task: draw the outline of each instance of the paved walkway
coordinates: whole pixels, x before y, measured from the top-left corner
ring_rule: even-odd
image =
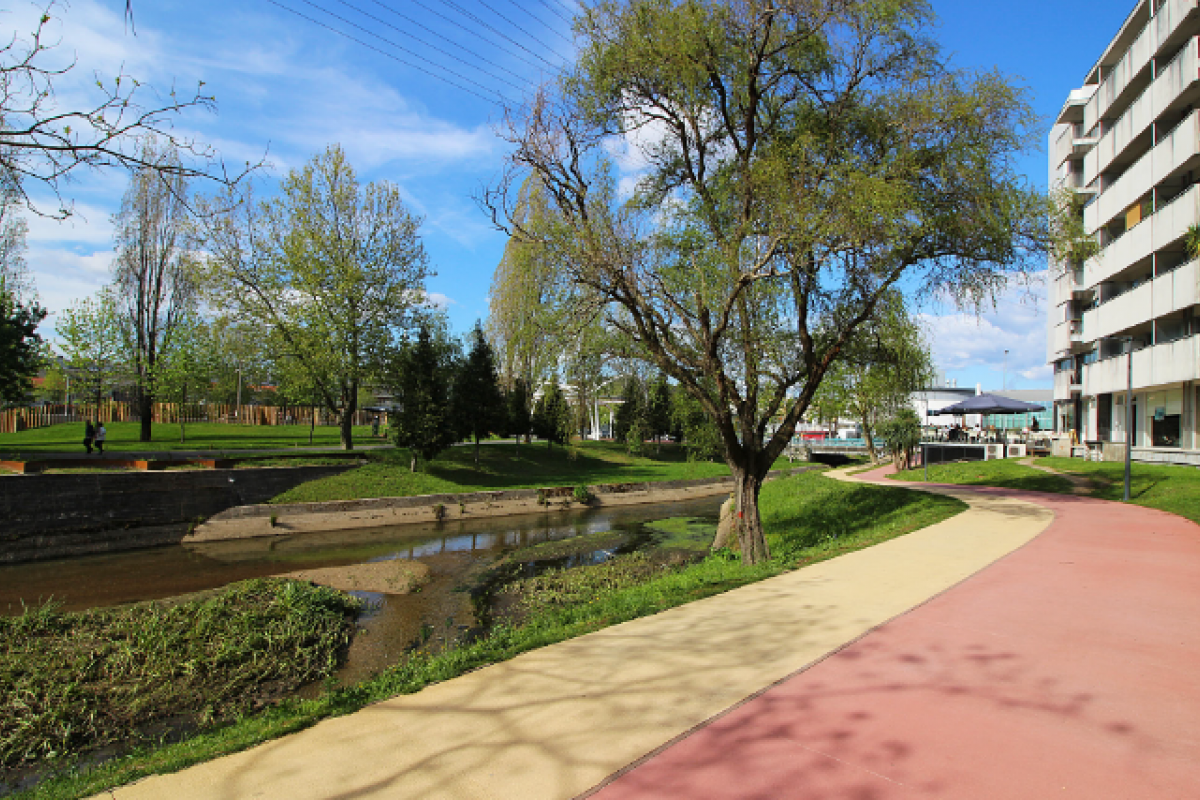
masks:
[[[937,525],[857,553],[531,653],[225,758],[116,790],[116,798],[572,798],[598,787],[602,798],[970,798],[1193,798],[1200,783],[1200,624],[1200,529],[1170,515],[1097,501],[955,487],[932,488],[968,500],[971,510]]]

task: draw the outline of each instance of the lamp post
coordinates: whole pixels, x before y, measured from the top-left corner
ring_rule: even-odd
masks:
[[[1126,441],[1124,465],[1124,485],[1123,498],[1124,502],[1129,502],[1130,498],[1131,474],[1131,455],[1133,443],[1133,436],[1134,424],[1132,398],[1133,378],[1132,362],[1133,346],[1133,336],[1120,337],[1126,344],[1127,366],[1127,389],[1125,405],[1126,413],[1125,437]]]
[[[1004,365],[1002,375],[1002,390],[1007,390],[1007,362],[1009,351],[1008,349],[1004,349]]]

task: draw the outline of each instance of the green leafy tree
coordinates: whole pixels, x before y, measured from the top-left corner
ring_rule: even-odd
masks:
[[[872,461],[875,457],[875,433],[880,421],[894,417],[903,408],[908,406],[914,393],[930,385],[934,374],[933,361],[919,326],[907,313],[901,296],[897,292],[881,308],[876,318],[867,322],[848,345],[841,358],[829,372],[813,405],[822,411],[825,419],[848,417],[859,422]]]
[[[912,408],[902,408],[897,411],[895,415],[882,423],[880,427],[880,434],[898,469],[902,470],[909,469],[913,463],[913,453],[920,443],[922,430],[919,417]]]
[[[211,385],[213,376],[218,364],[210,329],[199,319],[193,317],[186,320],[180,325],[172,339],[170,349],[162,353],[156,367],[155,383],[157,393],[164,401],[176,404],[181,443],[186,442],[186,427],[190,404],[194,404]]]
[[[512,387],[506,392],[506,425],[510,433],[518,444],[522,436],[528,442],[532,427],[532,419],[530,405],[530,396],[528,385],[522,377],[513,379]]]
[[[416,342],[403,347],[393,368],[391,383],[398,393],[402,409],[394,418],[391,429],[397,445],[411,451],[410,470],[416,472],[418,459],[428,462],[458,440],[450,406],[450,385],[454,367],[445,349],[438,347],[428,325],[420,325]]]
[[[147,165],[134,172],[115,219],[117,254],[113,267],[113,295],[124,335],[128,367],[133,381],[140,423],[139,442],[152,441],[152,412],[155,399],[155,382],[160,354],[170,348],[175,331],[192,312],[197,302],[195,265],[189,256],[189,205],[187,180],[181,173],[167,169],[169,165],[179,166],[179,156],[174,147],[149,140],[143,147],[141,158]]]
[[[383,181],[362,186],[340,147],[333,146],[284,178],[280,197],[258,204],[249,195],[237,199],[233,211],[218,216],[205,231],[213,277],[221,304],[241,320],[269,333],[276,358],[287,358],[308,375],[306,379],[323,407],[338,420],[343,449],[353,449],[352,427],[361,388],[381,375],[389,355],[423,310],[425,278],[430,274],[427,255],[418,234],[420,219],[407,210],[398,187]]]
[[[10,294],[0,293],[0,401],[11,403],[23,403],[32,387],[32,378],[40,368],[42,361],[42,341],[36,329],[46,315],[46,311],[33,302],[23,303]]]
[[[645,427],[642,423],[645,413],[645,403],[644,394],[640,382],[634,378],[626,378],[622,392],[621,402],[617,408],[613,420],[613,437],[616,441],[629,442],[630,432],[636,424],[640,432],[644,432]]]
[[[696,399],[681,388],[677,388],[671,405],[673,429],[681,440],[690,461],[715,461],[723,457],[723,445],[720,432],[710,416]]]
[[[954,71],[932,37],[933,17],[925,0],[859,0],[855,2],[678,2],[674,0],[602,1],[588,7],[576,23],[581,48],[576,68],[509,117],[509,171],[483,200],[497,220],[537,241],[581,298],[602,298],[608,328],[622,332],[641,354],[697,400],[716,425],[735,481],[740,549],[747,564],[770,558],[757,505],[762,481],[789,441],[831,367],[886,294],[901,283],[915,291],[939,291],[968,307],[984,303],[1013,273],[1032,269],[1049,241],[1047,202],[1016,171],[1017,155],[1032,142],[1036,121],[1020,89],[998,74]],[[519,185],[531,174],[539,183],[548,208],[542,226],[523,226],[516,215]],[[616,154],[628,152],[645,165],[632,194],[621,191]]]
[[[661,443],[662,437],[669,435],[672,427],[671,391],[665,375],[660,374],[648,389],[645,419],[650,436],[655,440],[656,445]]]
[[[536,403],[532,419],[532,426],[535,434],[546,441],[548,449],[555,443],[562,445],[568,444],[573,426],[573,415],[569,405],[557,381],[553,381],[548,386]]]
[[[117,302],[111,290],[106,287],[91,298],[84,298],[61,312],[56,326],[67,368],[74,380],[74,391],[94,403],[98,411],[103,398],[119,385],[126,372],[125,365],[127,356],[126,339],[116,307]]]
[[[454,414],[459,430],[472,438],[474,442],[474,460],[478,467],[480,456],[480,439],[502,426],[505,409],[495,365],[494,354],[483,332],[481,324],[477,322],[470,336],[469,349],[455,377],[454,390]]]

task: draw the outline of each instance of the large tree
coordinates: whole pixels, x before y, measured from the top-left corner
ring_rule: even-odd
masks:
[[[196,270],[189,253],[190,220],[187,179],[178,173],[165,174],[152,165],[179,162],[174,145],[145,142],[141,157],[149,165],[133,174],[115,219],[117,254],[113,267],[115,296],[126,339],[129,365],[134,382],[140,423],[139,442],[150,442],[152,435],[152,414],[156,393],[154,382],[160,354],[170,348],[172,337],[196,305]]]
[[[428,324],[421,324],[416,341],[401,348],[392,367],[392,385],[398,395],[402,409],[394,416],[391,428],[397,445],[410,451],[410,470],[416,472],[418,459],[429,462],[458,439],[450,405],[450,389],[455,367],[450,349],[445,346],[445,339],[436,340]]]
[[[396,186],[384,181],[362,185],[340,146],[333,146],[284,178],[280,197],[260,204],[248,195],[209,223],[207,243],[220,301],[239,319],[258,325],[272,337],[276,356],[303,370],[321,405],[338,419],[343,449],[353,448],[352,426],[361,387],[379,377],[390,352],[424,301],[424,282],[429,272],[427,256],[418,234],[420,219],[407,209]]]
[[[453,394],[454,417],[459,431],[471,437],[474,443],[474,460],[477,467],[480,459],[480,440],[503,426],[506,411],[497,373],[493,351],[484,334],[481,324],[477,322],[469,338],[469,348],[455,375]]]
[[[105,288],[92,297],[79,300],[62,312],[56,327],[69,374],[75,381],[75,393],[94,402],[98,410],[103,397],[116,387],[124,374],[126,350],[121,321],[116,310],[116,303],[111,289]]]
[[[741,552],[749,564],[769,557],[757,506],[762,482],[845,345],[892,287],[945,292],[963,302],[983,300],[1013,271],[1028,268],[1030,250],[1043,242],[1046,202],[1017,175],[1015,157],[1031,140],[1029,126],[1035,121],[1019,89],[1001,75],[954,72],[929,34],[933,17],[925,0],[632,0],[596,3],[576,23],[582,45],[577,67],[510,118],[510,170],[483,199],[500,225],[536,238],[580,293],[608,303],[607,324],[625,333],[651,361],[697,400],[719,429],[726,459],[735,477]],[[530,231],[515,214],[518,187],[532,173],[546,196],[548,224]],[[631,193],[625,193],[612,153],[631,152],[623,162],[645,164]]]
[[[20,302],[13,293],[0,292],[0,402],[15,403],[23,402],[32,387],[32,377],[42,365],[41,339],[35,330],[47,313],[34,302]]]

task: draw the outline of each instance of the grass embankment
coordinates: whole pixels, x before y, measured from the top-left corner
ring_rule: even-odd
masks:
[[[140,422],[114,422],[106,424],[105,454],[116,456],[130,452],[189,451],[230,451],[256,449],[285,449],[309,446],[309,427],[305,425],[263,426],[217,423],[187,423],[186,440],[180,443],[180,425],[173,423],[155,423],[152,428],[152,442],[139,442]],[[84,422],[60,424],[13,433],[0,433],[0,453],[33,456],[47,456],[54,453],[84,454],[83,440]],[[335,447],[340,446],[339,429],[334,426],[317,426],[313,433],[312,446]],[[353,431],[355,447],[389,443],[387,439],[370,437],[370,426],[356,426]]]
[[[1070,494],[1073,485],[1064,477],[1043,472],[1008,458],[988,461],[962,462],[930,465],[928,470],[929,482],[964,485],[992,486],[1022,490]],[[920,482],[924,481],[925,472],[922,467],[897,473],[891,476],[894,480]]]
[[[656,454],[654,446],[647,446],[648,456],[630,456],[622,445],[598,441],[548,449],[543,443],[515,445],[510,442],[482,445],[479,466],[474,465],[474,447],[452,447],[415,473],[410,471],[407,451],[385,451],[372,454],[369,463],[347,472],[305,483],[273,499],[272,503],[294,503],[555,486],[692,479],[729,475],[728,467],[722,463],[687,461],[685,451],[677,445],[663,445]]]
[[[1134,462],[1131,467],[1131,503],[1170,512],[1200,523],[1200,470],[1189,466],[1157,465]],[[1037,463],[1059,471],[1089,478],[1092,485],[1091,496],[1116,501],[1123,500],[1124,474],[1124,462],[1091,462],[1080,459],[1047,457],[1039,459]]]
[[[232,585],[211,595],[75,613],[57,613],[51,604],[0,621],[0,785],[5,771],[64,758],[108,744],[128,745],[165,724],[191,726],[233,719],[331,673],[352,636],[354,615],[362,603],[341,592],[296,581],[261,579]]]
[[[354,687],[334,689],[313,700],[288,700],[219,729],[202,732],[181,743],[169,744],[107,763],[85,773],[51,780],[27,796],[42,799],[83,797],[152,773],[171,771],[309,726],[322,718],[352,712],[374,701],[412,692],[485,665],[507,660],[521,653],[748,584],[792,569],[876,544],[952,516],[966,507],[948,498],[905,490],[839,483],[808,472],[765,485],[762,496],[762,511],[774,557],[769,563],[747,568],[728,552],[715,554],[693,563],[656,564],[652,569],[642,569],[630,555],[598,565],[557,572],[508,586],[526,602],[521,624],[500,624],[479,639],[434,653],[416,649],[405,661]]]

